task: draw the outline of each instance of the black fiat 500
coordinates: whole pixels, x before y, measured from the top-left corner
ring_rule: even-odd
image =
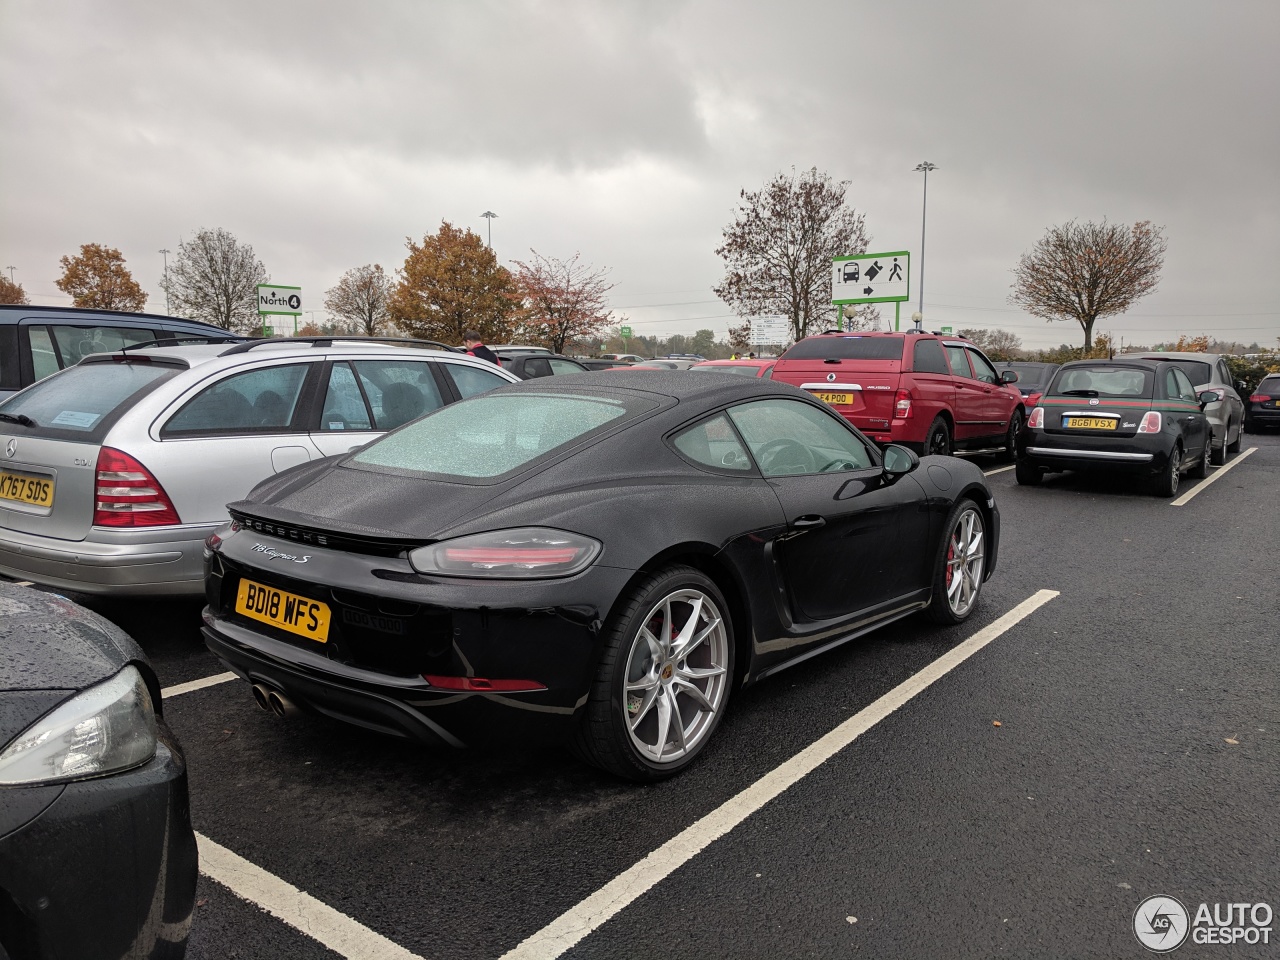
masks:
[[[1212,432],[1203,410],[1207,403],[1219,398],[1210,390],[1198,396],[1186,374],[1174,363],[1143,360],[1088,360],[1069,363],[1060,368],[1029,417],[1016,443],[1016,480],[1021,485],[1038,485],[1046,472],[1070,470],[1105,470],[1151,476],[1157,496],[1173,497],[1177,492],[1183,471],[1199,479],[1209,474]]]
[[[978,467],[950,457],[925,457],[891,444],[883,453],[828,407],[797,388],[764,380],[641,371],[623,378],[607,372],[523,382],[443,408],[348,455],[279,474],[230,507],[233,522],[209,539],[204,637],[212,651],[252,686],[258,703],[283,716],[307,709],[388,733],[455,745],[545,733],[567,736],[584,759],[624,777],[650,781],[676,772],[698,756],[724,714],[731,690],[919,610],[948,625],[967,619],[995,565],[999,530],[997,507]]]

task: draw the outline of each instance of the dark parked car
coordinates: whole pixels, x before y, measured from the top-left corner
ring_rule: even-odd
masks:
[[[1280,427],[1280,374],[1270,374],[1262,379],[1250,397],[1246,411],[1246,427],[1252,431]]]
[[[86,355],[116,351],[125,345],[175,337],[205,337],[238,339],[225,330],[202,323],[168,316],[89,309],[22,305],[0,305],[0,399],[41,379],[79,362]]]
[[[522,380],[584,372],[587,368],[577,360],[557,354],[526,352],[509,353],[498,351],[498,356],[501,366]]]
[[[1024,408],[1029,410],[1035,406],[1060,365],[1055,363],[1010,361],[998,364],[998,371],[1012,370],[1019,375],[1015,385],[1022,395]]]
[[[0,775],[0,956],[89,960],[182,958],[192,917],[197,870],[196,843],[189,816],[187,778],[183,754],[161,717],[160,687],[139,646],[109,622],[59,596],[0,581]]]
[[[1020,434],[1017,443],[1016,478],[1020,485],[1037,485],[1046,472],[1069,470],[1105,470],[1151,476],[1157,495],[1172,497],[1177,493],[1182,471],[1197,479],[1207,476],[1210,465],[1212,432],[1203,408],[1218,397],[1211,390],[1197,394],[1186,374],[1177,363],[1127,359],[1110,361],[1100,360],[1077,361],[1062,365]]]
[[[623,777],[648,781],[675,773],[695,759],[722,718],[732,689],[920,610],[949,625],[969,617],[996,562],[1000,518],[982,472],[967,461],[925,458],[897,445],[882,452],[825,405],[803,391],[765,379],[652,371],[620,377],[610,371],[514,384],[437,411],[347,456],[282,474],[230,506],[233,521],[210,539],[204,635],[211,651],[254,686],[256,700],[283,716],[305,708],[388,733],[455,745],[544,734],[570,738],[583,758]]]
[[[949,454],[958,449],[984,450],[1002,446],[1012,460],[1015,439],[1025,419],[1021,392],[1011,384],[1019,378],[1012,370],[999,375],[988,359],[968,339],[933,334],[829,331],[803,339],[787,350],[774,365],[771,378],[801,387],[828,403],[877,443],[903,443],[924,454]]]
[[[627,365],[625,362],[600,358],[575,358],[586,370],[604,370]]]

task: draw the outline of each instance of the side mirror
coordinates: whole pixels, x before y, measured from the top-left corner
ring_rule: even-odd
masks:
[[[921,459],[911,450],[899,444],[889,444],[883,450],[883,468],[885,476],[895,479],[911,472],[917,468]]]
[[[1214,391],[1210,390],[1211,391],[1205,391],[1200,393],[1198,398],[1200,406],[1203,408],[1210,403],[1215,402],[1219,400],[1218,394]]]
[[[1016,383],[1019,379],[1019,375],[1016,370],[1006,369],[1001,374],[1001,381],[1006,384]]]

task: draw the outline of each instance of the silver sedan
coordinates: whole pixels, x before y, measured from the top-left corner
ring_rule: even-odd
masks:
[[[309,460],[342,454],[443,405],[516,381],[517,377],[488,362],[457,353],[361,341],[274,342],[267,339],[232,346],[207,344],[131,350],[95,355],[10,397],[0,407],[0,573],[71,591],[93,594],[200,595],[204,540],[227,517],[225,504],[244,497],[260,480]]]

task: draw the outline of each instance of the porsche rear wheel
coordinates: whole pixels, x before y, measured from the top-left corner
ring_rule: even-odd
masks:
[[[945,526],[946,534],[940,546],[936,562],[932,598],[928,611],[932,620],[943,624],[958,624],[967,619],[977,606],[985,572],[986,526],[982,512],[972,500],[964,499],[957,502],[952,509]]]
[[[693,568],[673,565],[645,580],[625,600],[605,631],[603,656],[574,745],[577,753],[589,763],[626,779],[651,782],[673,775],[691,763],[702,750],[725,714],[733,676],[733,635],[723,594],[711,579]]]

